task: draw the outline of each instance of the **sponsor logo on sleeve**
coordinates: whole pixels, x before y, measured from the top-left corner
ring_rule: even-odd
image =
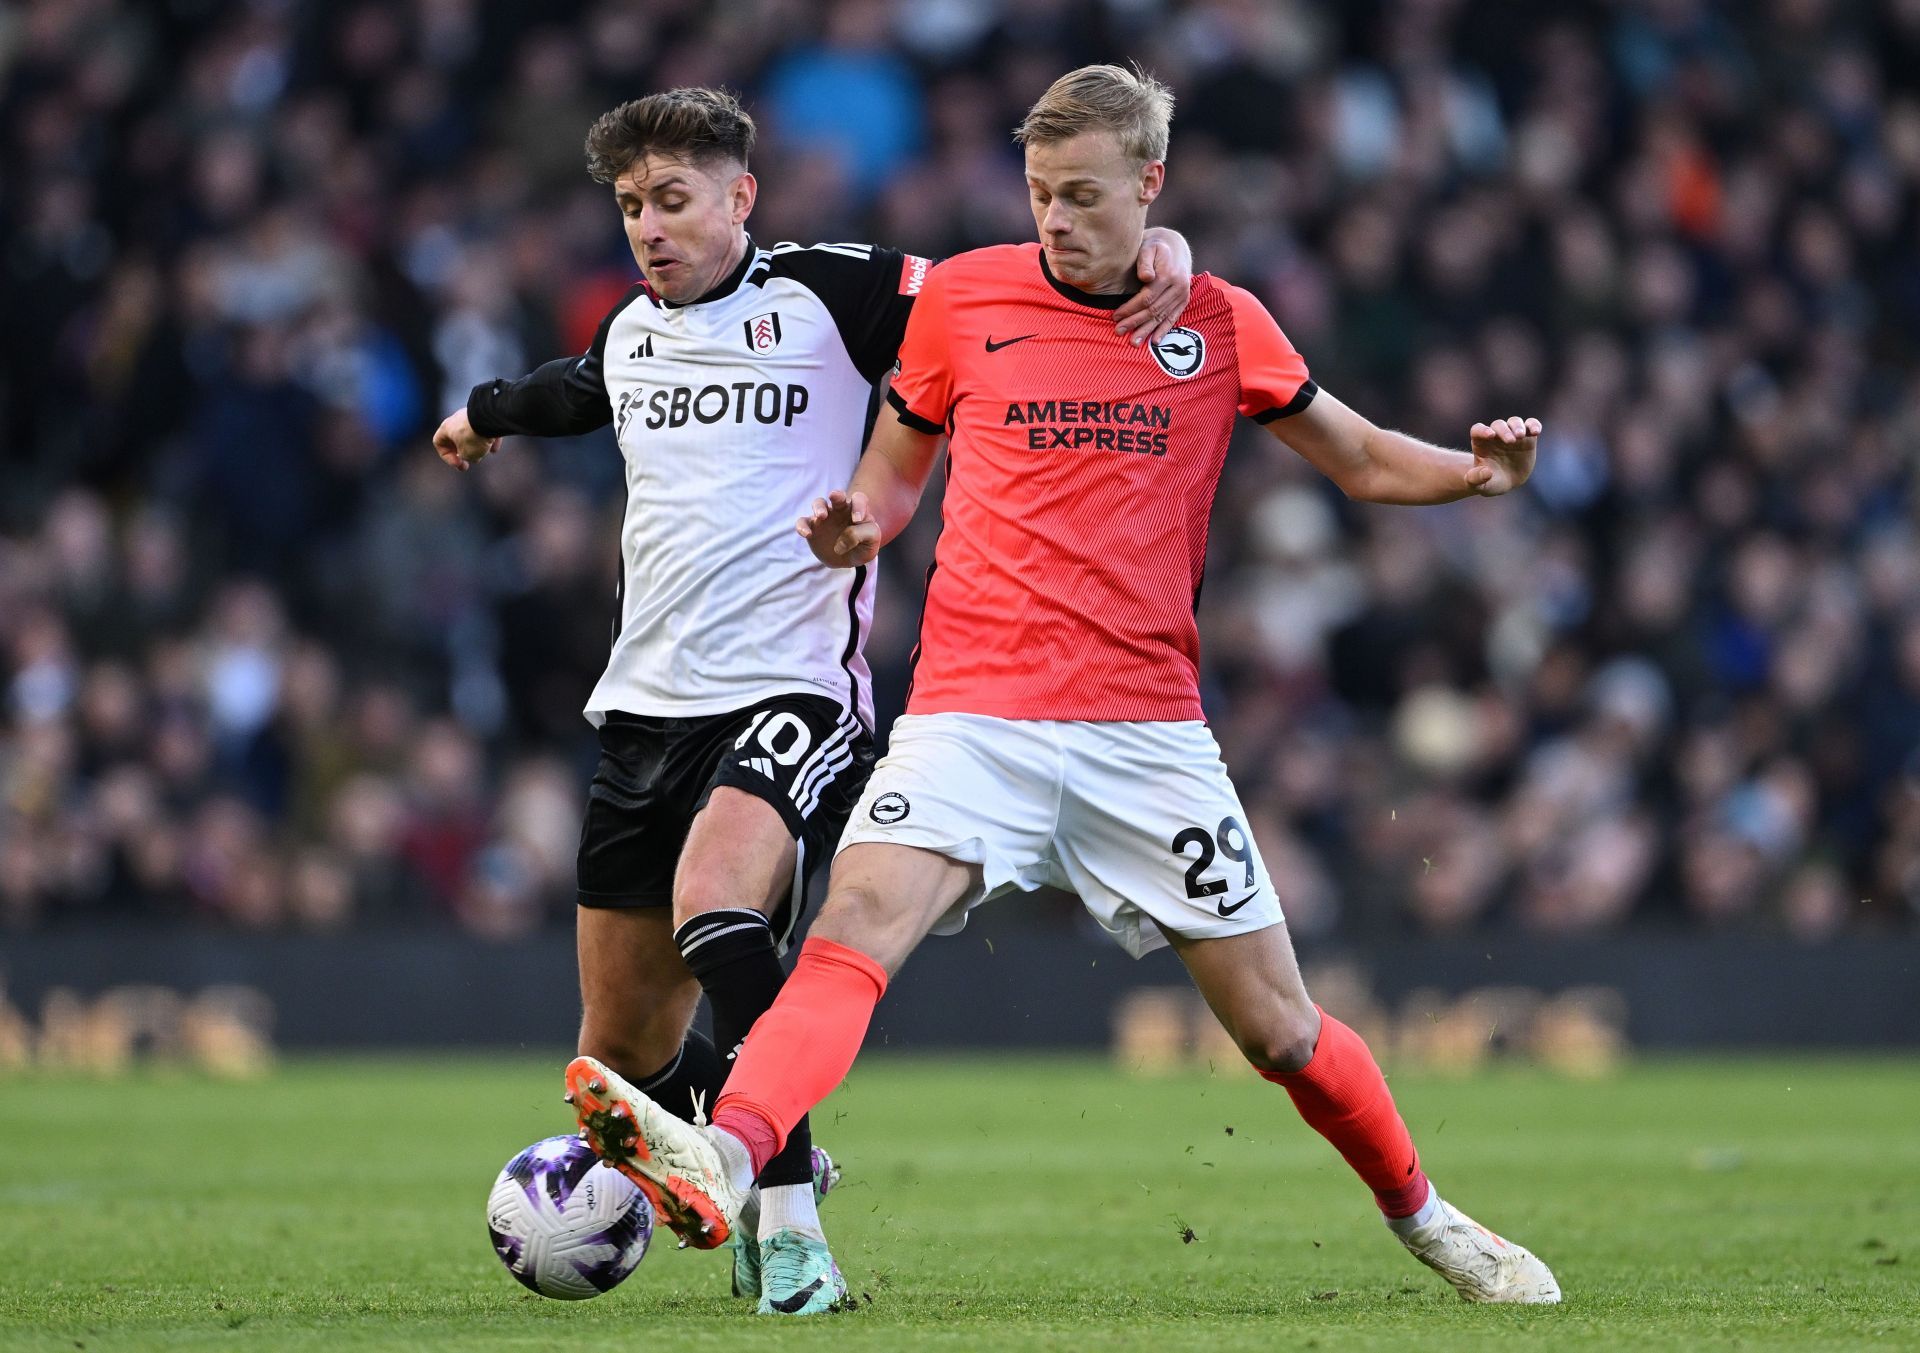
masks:
[[[931,260],[918,256],[908,255],[904,258],[898,294],[906,296],[916,296],[920,293],[931,266]]]

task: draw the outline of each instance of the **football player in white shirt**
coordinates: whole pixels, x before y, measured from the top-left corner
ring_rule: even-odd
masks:
[[[891,367],[929,260],[864,245],[758,248],[745,231],[758,187],[747,166],[756,130],[744,108],[726,91],[681,88],[627,103],[601,117],[586,138],[590,173],[612,187],[642,279],[604,320],[588,353],[549,363],[522,379],[482,384],[434,435],[446,463],[465,471],[512,435],[577,435],[615,422],[630,491],[622,535],[622,617],[607,671],[586,705],[602,743],[580,844],[577,945],[584,1016],[578,1046],[666,1105],[697,1120],[723,1084],[729,1057],[786,978],[778,955],[804,908],[807,870],[830,852],[873,764],[871,699],[861,647],[872,616],[871,571],[823,568],[790,527],[824,488],[846,483],[861,454],[877,384]],[[734,1255],[734,1294],[759,1298],[760,1313],[809,1314],[828,1310],[846,1294],[815,1207],[836,1173],[802,1124],[760,1178],[758,1217],[742,1216]],[[1114,315],[1116,328],[1139,342],[1169,331],[1188,301],[1192,258],[1180,236],[1156,230],[1140,251],[1142,290]],[[689,1029],[704,990],[721,1053]]]

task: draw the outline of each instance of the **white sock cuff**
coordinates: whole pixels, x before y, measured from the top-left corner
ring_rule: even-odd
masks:
[[[762,1187],[758,1237],[763,1240],[779,1230],[797,1230],[819,1240],[824,1240],[814,1196],[813,1185],[809,1183]]]
[[[1387,1224],[1397,1235],[1406,1236],[1430,1226],[1439,1218],[1443,1204],[1438,1191],[1429,1183],[1429,1192],[1426,1200],[1418,1211],[1403,1218],[1385,1218]]]
[[[730,1181],[739,1189],[750,1189],[755,1181],[751,1155],[746,1145],[737,1137],[723,1128],[715,1126],[708,1129],[710,1137],[719,1154]]]

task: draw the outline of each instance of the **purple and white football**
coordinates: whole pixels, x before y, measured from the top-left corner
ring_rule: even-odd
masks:
[[[551,1298],[573,1300],[595,1297],[618,1285],[638,1266],[648,1249],[654,1222],[651,1204],[629,1179],[600,1162],[587,1144],[574,1135],[549,1137],[524,1149],[507,1163],[492,1188],[488,1206],[488,1225],[495,1252],[515,1278],[531,1290]]]

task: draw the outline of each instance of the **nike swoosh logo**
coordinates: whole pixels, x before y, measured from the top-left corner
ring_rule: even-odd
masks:
[[[802,1309],[810,1298],[823,1286],[823,1279],[818,1278],[789,1297],[778,1300],[770,1300],[770,1305],[783,1313],[792,1314]]]
[[[1258,895],[1258,889],[1256,889],[1230,905],[1223,900],[1217,904],[1218,914],[1222,917],[1231,917],[1246,905]]]
[[[989,335],[985,341],[985,350],[990,353],[1037,336],[1032,333],[996,343]]]

